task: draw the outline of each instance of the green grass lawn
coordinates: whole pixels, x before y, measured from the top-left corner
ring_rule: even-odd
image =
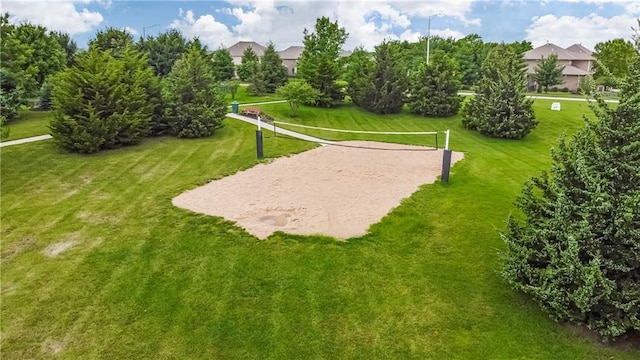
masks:
[[[256,96],[252,95],[247,92],[247,86],[239,86],[235,97],[235,101],[236,101],[242,105],[243,104],[261,102],[279,100],[283,99],[274,94],[266,94],[262,96]],[[226,99],[229,104],[233,101],[230,94],[228,92],[226,95]]]
[[[288,118],[287,104],[267,105],[263,109],[280,120],[349,129],[384,130],[452,130],[451,148],[465,152],[465,159],[453,167],[450,184],[426,185],[373,227],[368,235],[342,243],[328,238],[277,234],[261,242],[229,222],[173,207],[170,200],[181,192],[256,164],[253,127],[228,119],[225,127],[212,138],[195,140],[164,138],[146,140],[141,145],[88,156],[73,155],[57,149],[51,140],[1,149],[2,293],[1,313],[2,357],[8,359],[43,358],[77,358],[148,359],[171,358],[264,358],[287,359],[327,358],[540,359],[638,359],[640,351],[612,348],[589,338],[574,328],[555,323],[525,296],[514,292],[500,279],[498,253],[503,247],[497,233],[502,227],[524,180],[550,165],[549,150],[561,132],[573,133],[582,123],[581,114],[589,111],[585,103],[564,104],[561,112],[548,111],[551,101],[535,101],[540,126],[523,141],[490,140],[462,128],[458,117],[444,120],[421,119],[408,115],[377,117],[348,106],[331,110],[302,108],[298,118]],[[272,158],[310,149],[309,143],[266,134],[265,153]],[[42,255],[49,245],[64,242],[75,245],[54,258]],[[373,140],[421,143],[420,138],[408,136]]]
[[[48,134],[50,130],[49,130],[48,126],[52,118],[50,111],[38,111],[22,110],[19,115],[18,119],[12,121],[5,126],[9,131],[9,136],[2,141],[6,141],[24,138],[41,135]]]

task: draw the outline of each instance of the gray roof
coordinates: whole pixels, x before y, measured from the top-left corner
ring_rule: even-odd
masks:
[[[551,43],[546,44],[541,46],[525,52],[524,57],[527,60],[538,60],[544,57],[546,58],[551,55],[556,54],[559,60],[578,60],[571,52],[556,45]]]
[[[284,50],[279,52],[279,54],[282,60],[295,60],[299,59],[304,49],[304,46],[291,46]]]
[[[251,48],[259,57],[263,55],[266,47],[255,42],[251,41],[240,41],[228,48],[227,49],[232,57],[242,57],[244,52],[247,48]]]
[[[580,44],[575,44],[565,49],[567,50],[579,60],[593,60],[592,51],[591,51],[585,47]]]
[[[547,58],[549,56],[554,54],[558,56],[558,60],[593,60],[590,50],[579,44],[575,44],[565,49],[552,43],[548,43],[546,44],[525,52],[524,56],[525,60],[539,60],[543,57]]]

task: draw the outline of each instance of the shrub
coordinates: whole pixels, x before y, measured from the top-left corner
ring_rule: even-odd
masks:
[[[144,58],[134,50],[122,51],[120,60],[115,58],[107,52],[91,49],[77,57],[76,65],[65,70],[55,77],[53,96],[54,118],[50,125],[53,138],[61,146],[74,152],[92,153],[102,149],[109,149],[137,143],[148,134],[152,110],[149,104],[149,98],[140,80],[143,71],[152,72]]]
[[[464,106],[462,123],[467,129],[477,130],[485,136],[512,139],[520,139],[527,135],[537,124],[532,106],[533,100],[526,98],[525,90],[527,82],[525,67],[522,57],[508,45],[500,44],[491,50],[483,64],[483,76],[476,95]]]
[[[408,105],[411,112],[422,116],[435,117],[449,117],[458,113],[460,106],[460,98],[457,93],[459,83],[457,65],[454,60],[442,52],[437,52],[431,57],[429,65],[422,65],[417,73],[411,78],[410,95]]]
[[[222,127],[222,123],[227,111],[224,95],[217,84],[213,69],[203,53],[195,47],[191,47],[174,65],[171,71],[166,78],[163,94],[165,105],[165,113],[170,129],[170,133],[179,137],[193,138],[211,136],[218,128]]]
[[[604,336],[613,337],[640,330],[640,181],[640,96],[640,58],[638,58],[622,90],[620,102],[616,109],[611,109],[596,93],[597,105],[591,106],[600,121],[590,121],[569,140],[561,139],[557,150],[552,152],[553,164],[549,174],[545,172],[527,182],[516,204],[524,213],[526,220],[522,224],[510,216],[507,230],[502,236],[508,248],[504,255],[504,278],[516,289],[529,294],[556,319],[562,321],[583,322]]]

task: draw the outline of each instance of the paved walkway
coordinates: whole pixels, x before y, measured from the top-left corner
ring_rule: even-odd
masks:
[[[51,135],[47,134],[48,135],[43,135],[25,138],[10,141],[6,141],[0,142],[0,147],[2,147],[20,144],[38,141],[49,139],[53,138],[52,137]]]
[[[583,102],[588,101],[584,98],[570,97],[559,97],[539,95],[528,95],[525,97],[532,99],[552,100],[565,101],[563,100],[570,101],[581,101]],[[474,96],[476,93],[465,91],[460,91],[457,95],[466,96]],[[619,100],[605,100],[606,103],[619,103]],[[590,101],[595,101],[594,99],[590,99]]]

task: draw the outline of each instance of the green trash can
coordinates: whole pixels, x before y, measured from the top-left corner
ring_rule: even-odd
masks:
[[[239,110],[239,105],[237,101],[233,101],[232,104],[232,113],[237,114],[238,114]]]

